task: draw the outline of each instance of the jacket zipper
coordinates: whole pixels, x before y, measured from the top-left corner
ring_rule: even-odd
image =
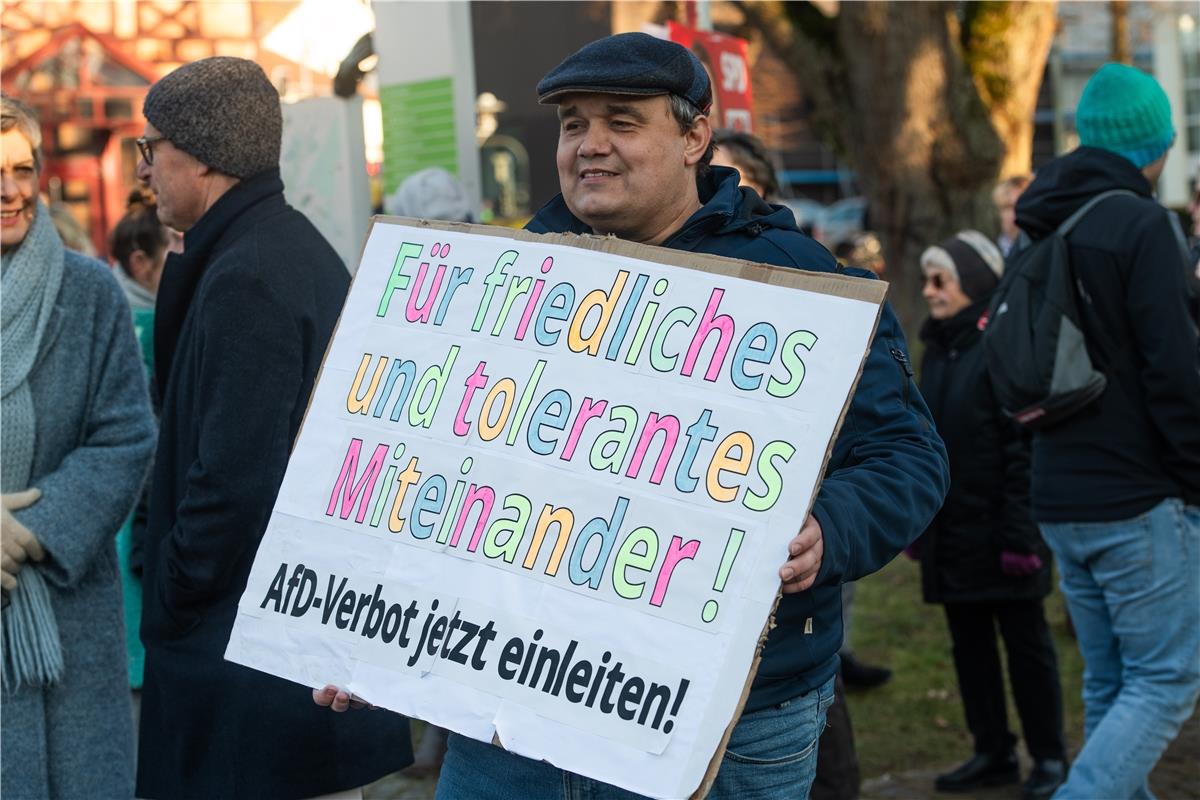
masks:
[[[907,354],[901,349],[896,347],[891,347],[890,352],[892,356],[901,368],[905,376],[903,394],[903,398],[905,409],[909,408],[910,402],[910,391],[909,387],[914,374],[910,365]]]

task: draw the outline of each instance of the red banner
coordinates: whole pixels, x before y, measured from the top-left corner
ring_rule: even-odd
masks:
[[[706,67],[714,90],[714,101],[710,116],[715,127],[752,133],[752,99],[747,40],[711,31],[701,31],[670,21],[667,25],[669,39],[690,49]]]

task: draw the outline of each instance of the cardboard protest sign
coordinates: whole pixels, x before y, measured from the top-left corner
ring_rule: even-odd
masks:
[[[879,315],[885,284],[630,244],[612,238],[536,235],[504,229],[377,218],[371,231],[242,601],[226,658],[311,686],[335,683],[374,703],[652,797],[682,797],[696,792],[739,710],[779,588],[777,571],[809,508]]]

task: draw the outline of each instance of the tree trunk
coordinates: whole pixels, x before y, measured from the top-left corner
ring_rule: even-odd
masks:
[[[1003,178],[1030,173],[1036,104],[1046,65],[1057,28],[1056,6],[1052,3],[1037,2],[973,3],[966,23],[968,63],[981,99],[988,108],[992,124],[1006,148],[999,175]]]
[[[1128,26],[1129,0],[1110,0],[1109,4],[1111,21],[1111,57],[1114,62],[1132,65],[1132,56]]]
[[[818,113],[815,122],[827,129],[854,165],[869,207],[870,222],[884,243],[890,300],[911,340],[927,312],[921,296],[920,253],[928,246],[968,227],[993,235],[998,225],[989,194],[1004,170],[1028,169],[1036,96],[1053,32],[1054,5],[1043,3],[975,3],[961,22],[956,4],[929,2],[842,3],[836,20],[822,21],[807,3],[749,2],[740,5],[748,21],[805,78]]]

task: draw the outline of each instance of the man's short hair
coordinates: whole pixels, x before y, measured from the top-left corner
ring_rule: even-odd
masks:
[[[678,94],[669,94],[668,98],[671,114],[679,126],[681,133],[685,135],[692,130],[698,119],[706,115],[688,100]],[[703,175],[707,173],[716,149],[716,139],[712,137],[697,166],[698,174]]]
[[[7,94],[0,93],[0,133],[5,133],[15,128],[23,134],[29,142],[33,152],[35,172],[40,175],[43,162],[42,143],[42,135],[38,115],[32,108]]]

